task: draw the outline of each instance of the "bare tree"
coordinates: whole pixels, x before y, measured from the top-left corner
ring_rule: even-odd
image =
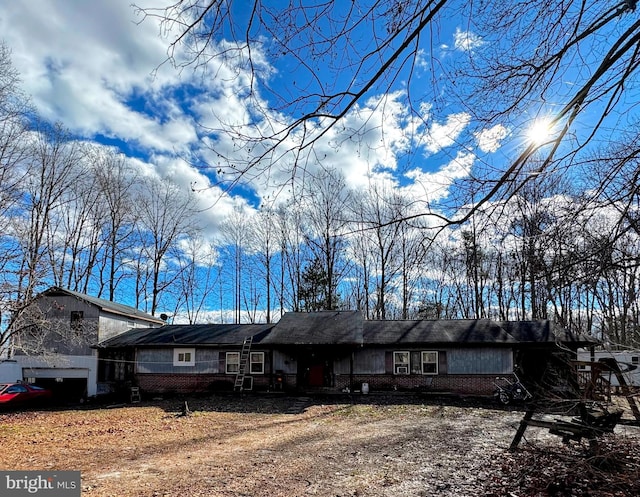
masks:
[[[464,317],[464,313],[460,309],[460,296],[458,278],[465,273],[457,255],[455,242],[448,237],[440,236],[436,241],[428,245],[429,249],[425,256],[424,262],[425,272],[420,278],[422,298],[419,304],[418,315],[423,318],[436,319],[448,319]]]
[[[276,214],[271,207],[262,206],[258,212],[253,218],[250,233],[250,239],[255,251],[255,256],[258,262],[258,271],[262,273],[264,278],[266,323],[271,323],[272,319],[271,311],[272,301],[272,289],[274,281],[273,275],[274,265],[274,259],[277,253],[280,248],[278,244],[278,233],[276,223]]]
[[[19,218],[13,218],[17,225],[15,229],[16,237],[19,241],[22,256],[17,281],[17,301],[30,299],[39,285],[51,277],[50,267],[45,259],[48,249],[48,236],[55,217],[65,209],[70,201],[66,194],[73,189],[79,178],[79,165],[83,156],[82,148],[78,143],[71,140],[67,131],[59,123],[52,126],[41,123],[40,127],[32,136],[31,164],[29,166],[29,173],[22,184],[25,201],[24,209],[29,221]]]
[[[303,268],[309,257],[302,230],[303,215],[299,204],[293,200],[278,208],[276,220],[280,250],[280,265],[278,291],[279,307],[282,314],[286,308],[297,312],[301,310],[299,296],[302,284],[301,279]]]
[[[163,292],[167,291],[176,280],[178,275],[175,271],[171,271],[170,256],[172,250],[177,250],[179,241],[184,237],[194,236],[198,230],[195,221],[195,200],[190,192],[183,191],[172,183],[151,177],[145,184],[145,191],[141,193],[137,204],[139,208],[138,228],[139,238],[141,242],[141,253],[138,257],[145,262],[140,267],[147,267],[143,274],[148,274],[147,291],[150,296],[149,311],[153,316],[157,312]]]
[[[363,263],[369,262],[369,274],[365,279],[369,281],[375,281],[375,291],[376,295],[373,316],[378,319],[387,319],[388,298],[392,291],[391,283],[401,269],[400,247],[401,243],[402,222],[407,212],[406,205],[401,196],[385,187],[373,183],[357,204],[356,210],[360,212],[359,217],[362,221],[362,229],[359,235],[369,239],[369,261],[362,259]]]
[[[399,242],[400,272],[399,276],[401,281],[400,299],[402,304],[400,317],[403,319],[409,319],[416,316],[418,304],[415,300],[418,283],[422,277],[424,264],[428,250],[432,242],[427,231],[418,219],[410,223],[403,220],[400,225]]]
[[[88,156],[89,148],[81,144],[78,148],[77,160],[74,166],[74,179],[63,193],[64,207],[53,211],[46,225],[48,259],[52,270],[52,282],[56,286],[86,293],[93,278],[94,269],[100,248],[100,240],[103,221],[100,198],[102,192],[90,165]]]
[[[243,295],[243,273],[245,266],[245,253],[249,239],[249,229],[247,217],[242,207],[236,207],[226,219],[221,228],[222,235],[228,247],[227,254],[231,259],[229,267],[233,268],[233,276],[232,276],[234,301],[233,305],[234,313],[234,323],[241,323]]]
[[[201,323],[203,316],[213,303],[211,300],[221,277],[221,269],[218,263],[218,251],[212,243],[208,242],[201,236],[193,236],[184,240],[177,258],[180,291],[176,300],[174,314],[186,313],[189,324]]]
[[[80,354],[85,355],[91,351],[90,346],[96,343],[98,336],[98,318],[90,318],[81,320],[77,323],[71,324],[68,315],[64,308],[53,301],[42,299],[32,301],[18,313],[12,323],[11,340],[11,353],[17,355],[37,356],[46,362],[52,359],[52,364],[60,364],[60,354],[76,355]]]
[[[640,177],[640,135],[634,131],[621,136],[618,140],[599,150],[585,166],[585,178],[592,178],[597,188],[588,190],[583,199],[583,215],[589,240],[589,253],[594,254],[587,260],[590,269],[592,294],[591,305],[601,310],[602,316],[601,332],[616,346],[625,345],[637,347],[640,339],[638,296],[640,292],[640,221],[640,192],[638,188]]]
[[[125,157],[110,150],[98,149],[92,153],[92,172],[96,179],[100,192],[102,216],[102,248],[97,263],[99,270],[99,286],[98,297],[106,292],[105,298],[112,301],[116,299],[116,290],[125,277],[126,273],[126,257],[135,242],[135,229],[137,217],[137,209],[132,208],[135,204],[135,188],[139,181],[139,177],[131,166],[127,164]]]
[[[349,257],[353,260],[352,277],[355,282],[354,287],[351,292],[354,296],[355,308],[362,311],[365,317],[369,319],[374,315],[371,311],[372,296],[375,292],[372,282],[374,259],[371,232],[371,227],[366,208],[367,197],[365,193],[355,192],[352,207],[352,220],[351,224],[353,232],[349,234]]]
[[[20,260],[22,254],[19,234],[24,232],[10,220],[16,212],[23,213],[22,208],[24,200],[22,185],[30,172],[29,168],[32,163],[30,159],[33,150],[28,146],[30,139],[27,126],[27,115],[30,110],[27,99],[19,89],[19,76],[11,62],[9,49],[0,42],[0,220],[4,226],[0,235],[0,356],[9,340],[12,332],[7,326],[16,315],[24,302],[18,303],[18,282],[20,274],[15,262]],[[4,318],[8,318],[9,322],[5,324]]]
[[[345,234],[349,221],[346,214],[349,210],[351,199],[351,193],[348,189],[343,175],[335,169],[329,169],[321,176],[314,177],[304,188],[302,199],[304,222],[303,229],[306,241],[317,261],[321,264],[326,276],[326,287],[323,292],[326,297],[325,311],[334,309],[337,301],[337,287],[346,268],[345,256],[346,242]]]
[[[143,20],[148,17],[160,20],[163,29],[172,36],[168,49],[168,60],[179,67],[194,66],[205,68],[218,62],[226,64],[239,75],[237,89],[261,125],[250,132],[234,123],[220,123],[221,129],[211,131],[233,134],[240,148],[251,152],[246,159],[230,158],[224,150],[216,150],[222,161],[235,165],[230,171],[238,181],[269,168],[288,152],[304,161],[302,151],[310,147],[353,108],[377,89],[389,90],[401,71],[410,69],[414,58],[418,56],[420,37],[448,1],[400,2],[393,6],[381,1],[345,4],[324,2],[307,5],[291,3],[269,5],[256,0],[245,7],[250,16],[236,16],[230,2],[215,0],[180,0],[164,6],[136,8]],[[296,73],[295,88],[282,92],[271,89],[266,79],[270,72],[263,62],[263,51],[280,59],[285,58]],[[355,44],[351,40],[364,39],[359,30],[370,30],[371,43]],[[288,112],[294,116],[285,122],[272,114],[271,110]],[[295,175],[300,166],[293,159],[290,172]],[[263,43],[265,34],[271,38],[272,44]],[[273,103],[269,105],[262,95],[266,93]],[[223,40],[229,34],[232,41]]]
[[[389,94],[402,80],[403,102],[412,123],[411,132],[427,127],[423,103],[430,102],[435,110],[452,98],[474,119],[467,130],[469,138],[494,125],[507,126],[515,137],[537,117],[547,117],[548,140],[515,142],[508,161],[491,163],[491,156],[477,162],[459,194],[425,206],[423,212],[405,211],[407,221],[426,214],[436,217],[441,225],[463,225],[469,235],[463,260],[453,256],[449,240],[440,240],[431,257],[440,261],[444,274],[422,284],[435,292],[431,303],[439,316],[489,316],[495,308],[500,317],[554,316],[566,323],[582,323],[591,330],[597,305],[618,300],[618,306],[633,299],[635,254],[619,250],[622,239],[632,246],[638,231],[637,195],[619,186],[638,184],[636,95],[640,57],[640,30],[635,1],[594,2],[554,0],[476,2],[430,1],[327,2],[271,4],[253,1],[240,17],[229,2],[214,0],[177,0],[138,10],[143,17],[155,17],[172,37],[168,42],[168,60],[178,66],[216,69],[222,64],[236,71],[236,92],[248,101],[250,119],[245,123],[222,123],[211,132],[231,137],[235,146],[232,158],[221,145],[215,151],[235,165],[225,170],[235,183],[288,163],[290,175],[302,174],[305,181],[323,159],[314,148],[332,129],[336,132],[350,112],[373,96]],[[557,171],[575,181],[582,176],[581,189],[594,197],[580,204],[584,212],[558,219],[547,199],[535,195],[539,176]],[[616,221],[606,225],[613,237],[577,237],[574,226],[589,226],[586,217],[602,208]],[[265,54],[286,62],[296,75],[289,87],[271,87]],[[484,238],[484,227],[497,226],[519,204],[522,215],[509,235],[494,228],[494,248]],[[618,280],[626,286],[622,300],[604,297],[603,284]],[[452,19],[461,27],[454,40],[442,40],[440,27]],[[593,162],[593,147],[601,147],[597,173],[582,175],[585,163]],[[368,305],[369,281],[360,275],[363,287],[355,292]],[[623,147],[603,147],[627,129]],[[621,259],[629,270],[621,280],[615,266]],[[364,136],[365,128],[349,129],[350,140]],[[445,44],[453,47],[441,59],[434,48]],[[431,73],[430,85],[415,76],[425,70]],[[570,312],[574,301],[580,302],[584,312]],[[364,254],[362,244],[351,252]],[[535,211],[527,212],[534,197]],[[596,262],[610,261],[606,269]],[[442,230],[443,238],[455,232]],[[411,153],[422,153],[418,144]],[[635,311],[627,305],[631,319]]]
[[[26,144],[28,142],[26,113],[30,111],[26,98],[22,94],[19,88],[19,77],[11,63],[9,50],[4,44],[0,43],[0,218],[4,218],[10,209],[19,203],[21,197],[19,184],[28,172],[28,163],[27,158],[30,151]]]

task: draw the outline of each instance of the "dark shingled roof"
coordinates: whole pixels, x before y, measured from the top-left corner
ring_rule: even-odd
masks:
[[[275,325],[269,324],[202,324],[198,325],[169,325],[159,328],[139,328],[133,329],[104,341],[99,344],[99,348],[109,347],[152,346],[177,345],[212,345],[241,344],[246,337],[254,336],[254,343],[258,343],[269,331]]]
[[[536,343],[538,344],[559,342],[574,345],[588,345],[597,343],[597,340],[583,334],[574,333],[559,326],[548,320],[537,320],[533,321],[504,321],[499,323],[514,339],[520,343]]]
[[[271,332],[261,343],[266,344],[326,345],[342,344],[361,345],[363,341],[363,317],[359,311],[322,311],[309,313],[285,313]]]
[[[433,343],[446,344],[452,343],[471,344],[515,344],[516,340],[511,336],[497,323],[487,320],[394,320],[390,321],[364,321],[364,344],[408,344]]]
[[[132,307],[121,304],[104,299],[94,297],[78,292],[57,287],[52,287],[40,294],[50,297],[61,296],[71,296],[96,306],[103,310],[112,312],[117,314],[134,317],[159,324],[164,324],[164,321],[158,317],[156,317]]]
[[[485,344],[510,346],[520,344],[551,344],[557,342],[580,346],[595,343],[591,338],[572,334],[548,321],[528,321],[498,322],[487,320],[381,320],[365,321],[359,311],[322,311],[311,313],[287,312],[277,324],[215,324],[193,325],[169,325],[159,328],[136,328],[102,342],[99,347],[165,346],[169,345],[206,346],[241,344],[246,337],[253,336],[255,343],[266,345],[358,345],[461,344]]]

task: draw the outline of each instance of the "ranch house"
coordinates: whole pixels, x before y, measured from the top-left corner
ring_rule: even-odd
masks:
[[[325,311],[312,313],[286,313],[277,324],[240,324],[168,325],[158,329],[133,329],[98,344],[99,368],[98,382],[106,389],[115,390],[135,385],[146,393],[189,392],[227,390],[283,390],[299,392],[339,392],[369,390],[401,390],[444,392],[473,395],[490,395],[494,389],[495,377],[513,374],[515,368],[534,382],[546,373],[545,366],[553,363],[560,354],[574,360],[576,349],[594,344],[592,339],[571,333],[556,326],[549,321],[499,322],[487,320],[394,320],[378,321],[364,320],[358,311]]]

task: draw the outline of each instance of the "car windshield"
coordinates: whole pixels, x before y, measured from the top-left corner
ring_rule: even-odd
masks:
[[[36,385],[29,385],[32,390],[43,390],[45,389]]]
[[[10,393],[14,394],[19,393],[24,393],[28,392],[28,389],[23,385],[19,384],[16,384],[12,385],[8,385],[10,386],[6,389],[5,393],[9,394]]]

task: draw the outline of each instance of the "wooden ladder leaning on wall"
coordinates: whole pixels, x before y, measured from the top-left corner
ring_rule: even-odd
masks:
[[[240,392],[244,390],[244,381],[250,366],[249,362],[250,360],[250,354],[252,343],[253,337],[251,336],[246,338],[245,338],[243,342],[239,360],[238,371],[236,375],[234,386],[234,391]]]

